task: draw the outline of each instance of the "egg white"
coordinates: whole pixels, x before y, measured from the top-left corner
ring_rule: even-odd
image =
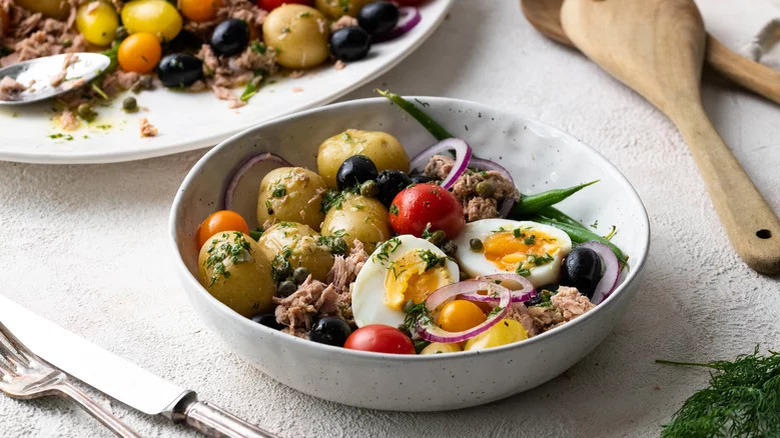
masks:
[[[484,242],[489,237],[497,230],[501,228],[511,231],[517,228],[528,228],[527,232],[539,231],[556,239],[555,247],[557,248],[552,255],[553,260],[543,265],[530,268],[530,274],[527,278],[536,287],[552,283],[556,283],[559,279],[562,260],[571,250],[572,244],[568,235],[563,231],[551,226],[530,221],[516,221],[504,219],[483,219],[466,224],[463,230],[455,241],[458,246],[456,257],[461,267],[472,277],[505,273],[515,271],[505,271],[501,269],[485,257],[483,252],[472,251],[470,247],[470,240],[476,238]]]
[[[376,256],[384,251],[383,245],[379,245],[366,262],[358,274],[352,288],[352,310],[356,325],[360,327],[370,324],[383,324],[395,327],[403,323],[405,318],[405,312],[388,307],[385,303],[385,279],[391,264],[409,252],[415,250],[429,250],[440,257],[446,257],[445,253],[427,240],[408,235],[402,235],[395,238],[400,242],[393,252],[387,250],[387,258],[383,260]],[[454,283],[459,280],[459,266],[450,259],[446,259],[445,267]]]

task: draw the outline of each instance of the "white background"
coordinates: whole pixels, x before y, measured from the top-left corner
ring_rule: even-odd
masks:
[[[522,17],[517,1],[459,0],[442,28],[424,45],[392,71],[350,95],[346,99],[371,96],[373,87],[387,87],[399,93],[464,98],[520,112],[556,126],[598,149],[627,175],[642,197],[651,216],[652,240],[650,257],[638,296],[617,329],[590,355],[557,379],[529,392],[485,406],[457,412],[414,414],[366,411],[317,400],[284,387],[244,364],[197,321],[174,277],[166,222],[170,204],[181,180],[203,151],[125,164],[81,166],[52,166],[0,163],[0,264],[3,268],[0,292],[63,326],[167,378],[284,437],[381,436],[659,436],[661,426],[688,396],[707,382],[707,371],[658,366],[654,359],[702,361],[731,358],[761,343],[762,348],[780,348],[780,282],[751,272],[733,252],[719,224],[688,151],[672,125],[659,112],[574,51],[556,45],[537,34]],[[780,208],[780,107],[709,77],[704,92],[706,107],[718,129],[777,213]],[[21,402],[0,396],[0,437],[111,436],[72,404],[59,400]],[[780,16],[780,7],[771,6],[770,0],[754,1],[748,11],[728,0],[700,0],[709,29],[733,48],[742,45],[771,15]],[[154,437],[185,436],[189,433],[160,419],[149,419],[103,397],[99,399],[145,436]]]

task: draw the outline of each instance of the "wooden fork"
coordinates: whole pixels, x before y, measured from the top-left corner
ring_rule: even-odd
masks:
[[[63,396],[74,400],[85,410],[118,436],[124,438],[141,438],[138,434],[79,389],[69,382],[69,378],[65,373],[51,365],[33,353],[12,334],[4,325],[0,322],[0,390],[10,396],[19,399],[31,399],[48,396]]]

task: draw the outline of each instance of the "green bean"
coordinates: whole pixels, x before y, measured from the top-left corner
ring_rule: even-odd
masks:
[[[398,95],[387,90],[382,90],[376,89],[375,91],[382,96],[385,97],[405,111],[414,118],[438,140],[441,140],[455,137],[411,102]]]
[[[531,195],[525,195],[521,197],[521,200],[514,205],[512,211],[512,216],[520,216],[535,213],[544,208],[559,203],[580,190],[599,181],[599,179],[588,183],[583,184],[563,189],[555,189]]]
[[[626,264],[627,262],[627,258],[621,250],[615,245],[605,238],[586,229],[577,227],[570,224],[560,222],[556,220],[537,215],[529,217],[530,220],[558,228],[567,233],[573,242],[578,243],[583,243],[589,241],[596,241],[608,245],[621,263]]]
[[[539,210],[537,214],[545,217],[583,229],[587,230],[587,228],[580,222],[557,209],[554,207],[550,206]]]

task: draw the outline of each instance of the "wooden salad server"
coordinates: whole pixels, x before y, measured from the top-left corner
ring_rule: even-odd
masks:
[[[612,75],[641,94],[671,119],[680,131],[691,152],[706,185],[720,219],[735,250],[752,269],[765,274],[780,274],[780,221],[750,179],[712,125],[701,103],[700,77],[707,38],[700,13],[692,0],[564,0],[561,11],[562,28],[571,41],[584,53]]]
[[[780,73],[764,65],[746,58],[727,48],[711,35],[707,35],[705,58],[708,64],[717,72],[724,77],[768,99],[780,104]],[[564,32],[561,22],[560,11],[563,0],[521,0],[521,6],[524,14],[530,23],[542,34],[558,42],[570,46],[574,45]]]

